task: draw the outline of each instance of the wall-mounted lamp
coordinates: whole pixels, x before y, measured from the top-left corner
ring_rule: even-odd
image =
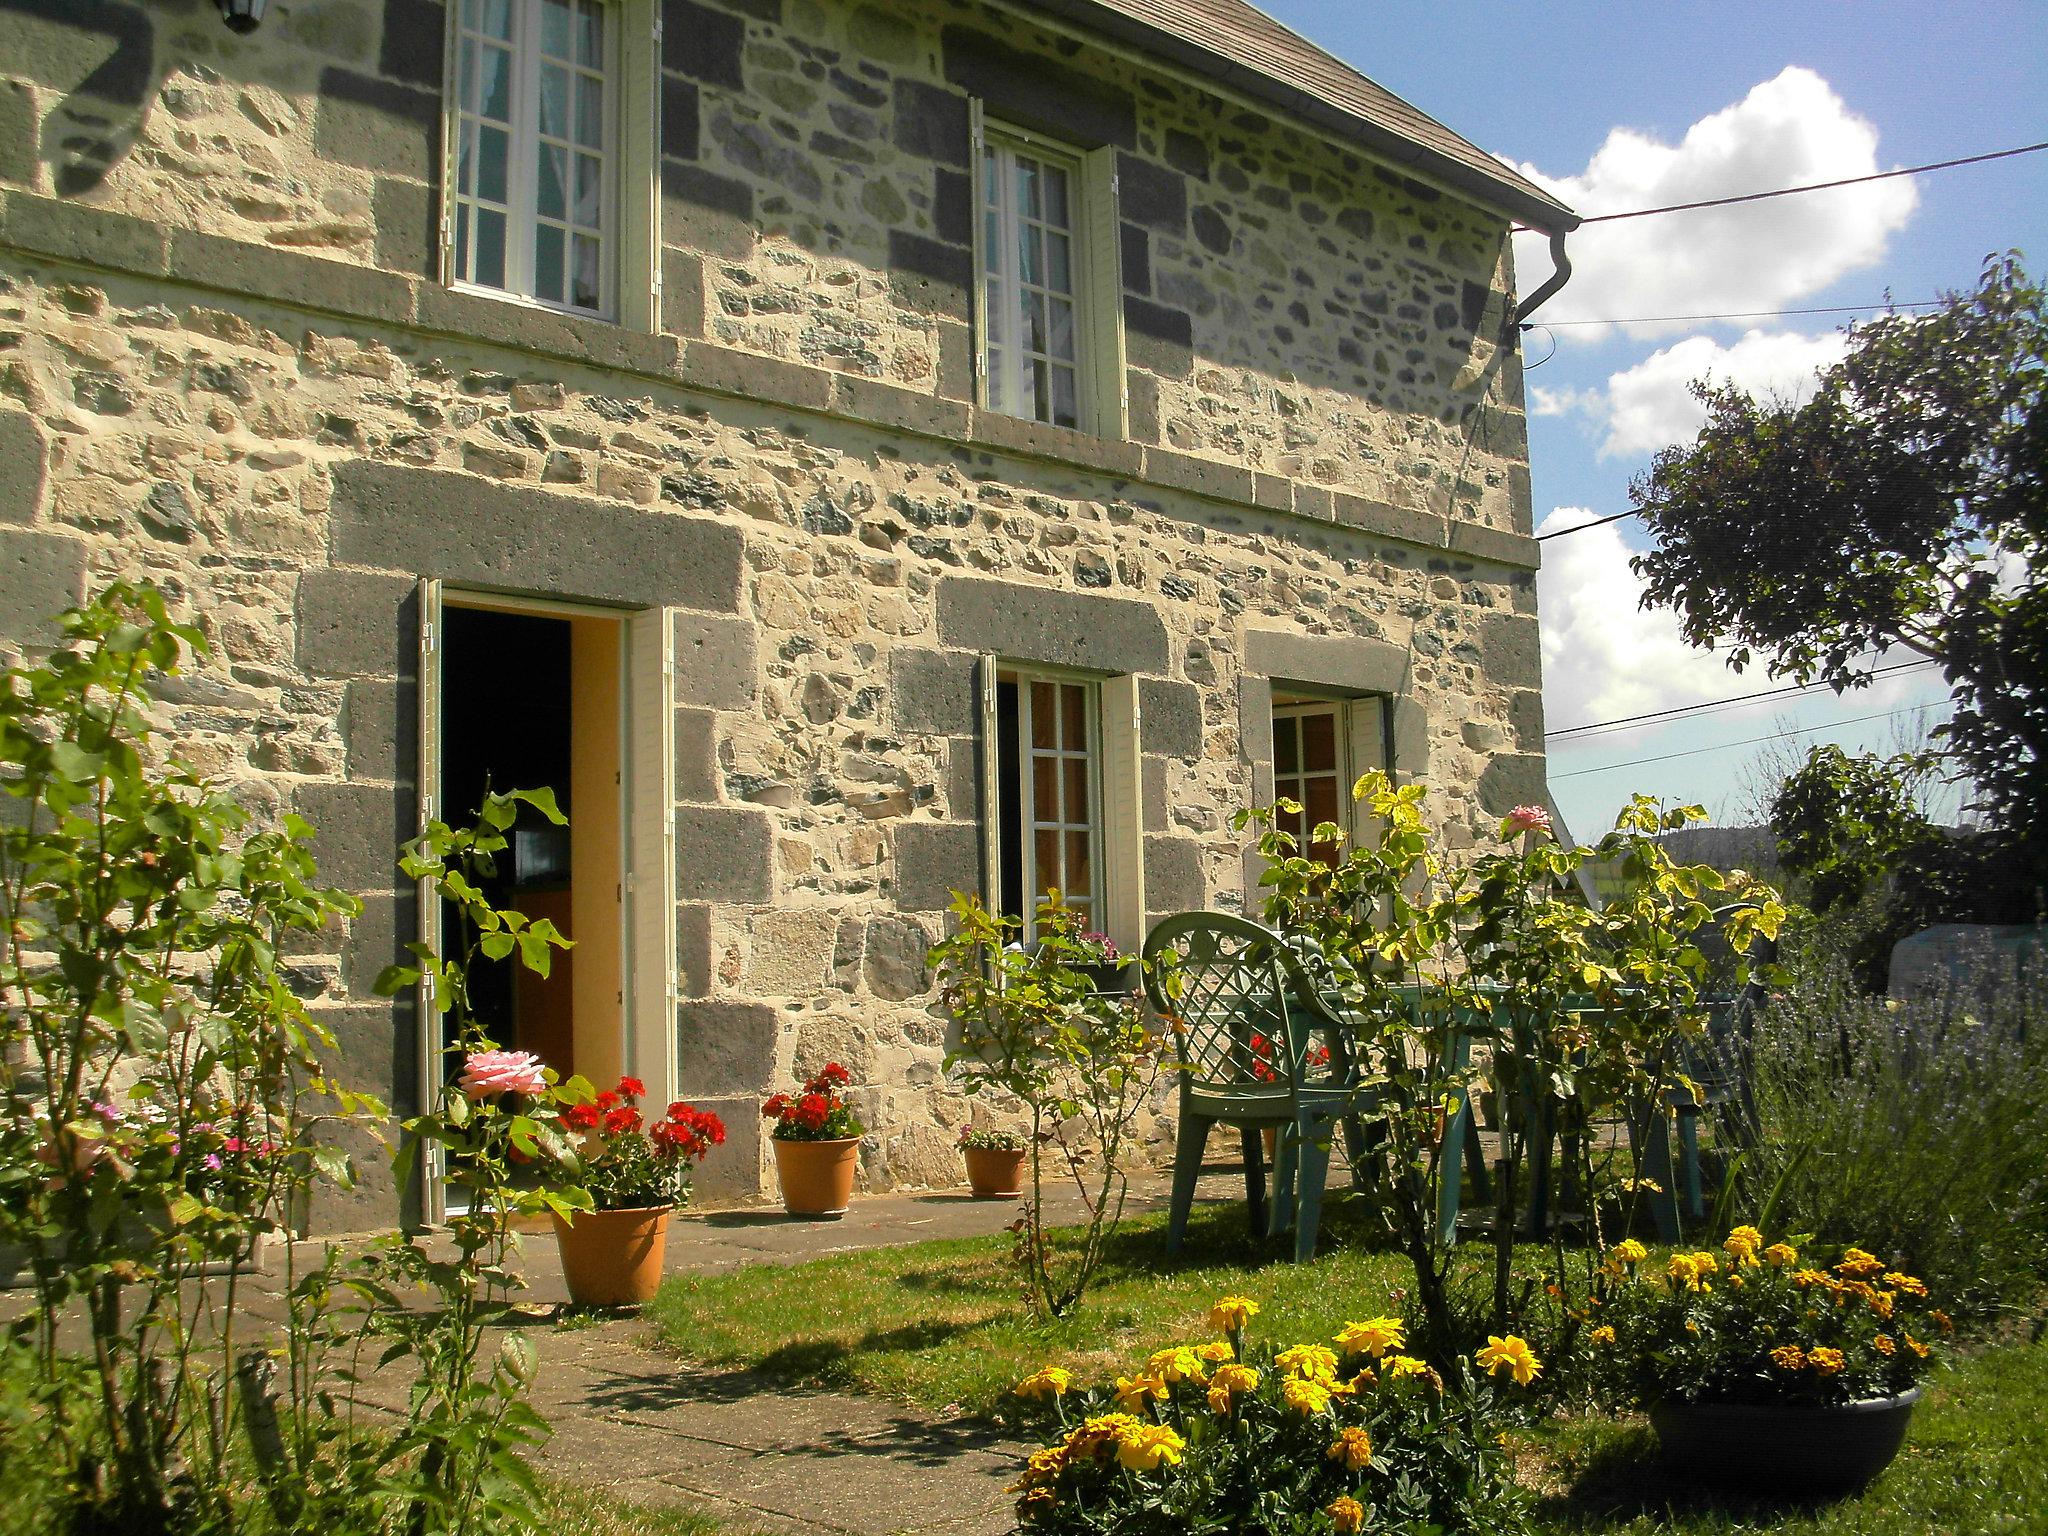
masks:
[[[222,19],[229,29],[239,34],[246,34],[254,31],[262,20],[267,0],[217,0]]]

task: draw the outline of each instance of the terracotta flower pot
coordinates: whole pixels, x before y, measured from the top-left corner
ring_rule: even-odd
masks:
[[[579,1304],[597,1306],[643,1305],[655,1295],[662,1277],[667,1229],[673,1205],[576,1213],[573,1224],[556,1215],[552,1217],[570,1298]]]
[[[1916,1388],[1898,1396],[1829,1406],[1710,1402],[1658,1404],[1649,1413],[1665,1458],[1674,1468],[1696,1479],[1759,1493],[1803,1496],[1851,1494],[1873,1480],[1898,1453],[1920,1391]]]
[[[1009,1150],[968,1146],[962,1149],[972,1194],[975,1199],[1013,1198],[1021,1193],[1024,1163],[1027,1155],[1024,1149]]]
[[[825,1141],[800,1141],[772,1138],[786,1213],[795,1217],[839,1219],[849,1207],[857,1164],[858,1136]]]

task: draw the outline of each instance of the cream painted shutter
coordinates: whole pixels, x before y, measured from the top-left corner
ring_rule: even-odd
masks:
[[[440,817],[442,638],[442,587],[438,579],[422,578],[418,584],[417,761],[418,832]],[[431,976],[422,976],[416,995],[416,1103],[419,1114],[431,1112],[442,1086],[444,1034]],[[429,1142],[419,1163],[421,1223],[435,1226],[446,1218],[441,1147]],[[442,939],[441,905],[432,882],[422,878],[417,887],[417,938],[432,954],[440,955]]]
[[[624,693],[626,890],[624,924],[626,1061],[629,1072],[647,1083],[650,1103],[666,1103],[680,1096],[676,1061],[675,854],[672,774],[675,720],[673,653],[673,610],[659,607],[635,612],[627,621]]]
[[[1349,754],[1348,772],[1352,780],[1370,771],[1388,768],[1386,741],[1386,700],[1375,696],[1350,699],[1345,709]],[[1350,785],[1345,786],[1347,796]]]
[[[459,48],[459,5],[451,4],[445,7],[446,23],[444,32],[441,153],[439,170],[437,270],[439,282],[445,287],[455,282],[456,173],[460,131],[458,71]]]
[[[1128,674],[1105,679],[1100,686],[1100,722],[1105,931],[1123,952],[1136,955],[1144,941],[1146,912],[1143,875],[1142,772],[1138,678]]]
[[[988,252],[985,174],[986,139],[983,102],[979,97],[969,98],[970,145],[969,150],[972,209],[971,242],[973,264],[971,333],[970,342],[973,352],[974,404],[985,408],[988,401],[987,355],[987,286]],[[991,886],[986,899],[993,907],[999,887]],[[992,694],[994,684],[991,680],[988,687]]]
[[[1120,441],[1127,436],[1127,378],[1123,328],[1120,219],[1114,148],[1106,147],[1089,152],[1083,160],[1082,191],[1083,278],[1085,327],[1082,339],[1089,413],[1083,423],[1097,436]]]
[[[1002,900],[1001,832],[1001,774],[998,699],[999,659],[991,653],[979,656],[976,669],[979,727],[977,746],[977,766],[982,864],[982,902],[991,911],[999,910]]]
[[[660,60],[662,56],[663,7],[659,0],[639,0],[617,7],[617,80],[621,98],[618,152],[614,155],[619,243],[613,255],[617,271],[619,322],[632,329],[653,332],[661,327],[663,277],[659,228],[659,174],[661,130]],[[647,42],[636,45],[628,29],[645,26]]]

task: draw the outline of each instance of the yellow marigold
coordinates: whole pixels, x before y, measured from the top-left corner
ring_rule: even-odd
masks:
[[[1724,1242],[1723,1248],[1735,1261],[1737,1265],[1745,1267],[1756,1267],[1759,1263],[1757,1255],[1761,1245],[1761,1235],[1754,1227],[1737,1227]]]
[[[1025,1492],[1017,1507],[1020,1519],[1027,1522],[1057,1502],[1057,1495],[1051,1487],[1032,1487]],[[1013,1485],[1010,1491],[1017,1491],[1017,1487]]]
[[[1362,1529],[1365,1513],[1362,1504],[1349,1496],[1340,1496],[1325,1507],[1324,1512],[1330,1519],[1335,1530],[1340,1533],[1356,1533]]]
[[[1879,1353],[1888,1357],[1894,1355],[1896,1351],[1896,1343],[1887,1335],[1881,1333],[1874,1336],[1872,1341],[1873,1346]]]
[[[1591,1330],[1588,1336],[1591,1343],[1601,1345],[1612,1344],[1616,1342],[1617,1338],[1616,1330],[1610,1325],[1601,1325]]]
[[[1399,1380],[1428,1377],[1431,1373],[1431,1367],[1424,1361],[1415,1357],[1403,1355],[1394,1355],[1385,1362],[1385,1369],[1389,1380]]]
[[[1133,1471],[1151,1471],[1163,1465],[1173,1465],[1179,1462],[1185,1449],[1185,1441],[1172,1427],[1164,1425],[1140,1424],[1126,1429],[1118,1436],[1116,1456],[1120,1464]]]
[[[1199,1347],[1196,1352],[1204,1362],[1219,1363],[1230,1362],[1236,1358],[1236,1353],[1232,1345],[1226,1341],[1215,1341]]]
[[[1322,1381],[1293,1377],[1282,1383],[1282,1402],[1288,1410],[1307,1416],[1323,1413],[1329,1408],[1331,1397],[1330,1387]]]
[[[1699,1291],[1710,1289],[1705,1283],[1706,1277],[1719,1272],[1718,1258],[1712,1252],[1699,1251],[1688,1254],[1673,1254],[1667,1262],[1666,1274],[1672,1282],[1684,1285],[1688,1290]]]
[[[1373,1459],[1370,1437],[1363,1428],[1348,1426],[1341,1430],[1337,1438],[1328,1449],[1327,1459],[1341,1462],[1347,1471],[1356,1472],[1368,1467]]]
[[[1115,1387],[1115,1395],[1121,1407],[1128,1411],[1141,1409],[1150,1402],[1168,1397],[1167,1384],[1161,1379],[1146,1372],[1130,1378],[1118,1377]]]
[[[1241,1364],[1228,1364],[1218,1368],[1211,1379],[1211,1389],[1221,1389],[1229,1393],[1238,1394],[1255,1390],[1260,1380],[1260,1373],[1257,1369]]]
[[[1945,1333],[1953,1332],[1953,1322],[1945,1311],[1938,1309],[1930,1309],[1928,1314]]]
[[[1259,1304],[1250,1298],[1235,1295],[1221,1297],[1209,1311],[1209,1324],[1220,1332],[1240,1332],[1260,1310]]]
[[[1061,1396],[1070,1390],[1072,1383],[1071,1374],[1065,1369],[1055,1366],[1047,1366],[1020,1381],[1014,1389],[1015,1395],[1029,1399],[1043,1399]]]
[[[1684,1324],[1685,1330],[1688,1334],[1696,1337],[1700,1335],[1701,1331],[1699,1324],[1693,1319],[1687,1318]]]
[[[1760,1250],[1764,1244],[1764,1236],[1758,1228],[1750,1225],[1739,1225],[1730,1230],[1729,1241],[1742,1243],[1750,1248]]]
[[[1628,1238],[1616,1245],[1612,1251],[1613,1255],[1624,1263],[1633,1264],[1640,1262],[1647,1257],[1648,1251],[1644,1245],[1633,1238]]]
[[[1835,1267],[1839,1273],[1856,1277],[1882,1272],[1885,1266],[1873,1255],[1859,1248],[1850,1247]]]
[[[1807,1363],[1817,1372],[1823,1375],[1834,1375],[1842,1371],[1846,1364],[1845,1358],[1840,1350],[1824,1346],[1815,1348],[1808,1352]]]
[[[1764,1251],[1764,1256],[1773,1266],[1783,1268],[1796,1264],[1798,1257],[1797,1250],[1790,1245],[1780,1242],[1769,1245]]]
[[[1923,1281],[1909,1274],[1895,1271],[1887,1271],[1882,1278],[1885,1285],[1915,1298],[1925,1298],[1928,1294],[1928,1289]]]
[[[1307,1380],[1327,1383],[1336,1379],[1337,1357],[1328,1347],[1304,1343],[1283,1351],[1274,1358],[1274,1366],[1284,1373]]]
[[[1929,1347],[1908,1334],[1904,1336],[1906,1344],[1918,1359],[1926,1359],[1931,1352]]]
[[[1158,1377],[1169,1383],[1186,1380],[1200,1385],[1208,1374],[1201,1356],[1193,1347],[1183,1345],[1160,1350],[1152,1354],[1147,1363],[1145,1374]]]
[[[1769,1353],[1772,1363],[1780,1369],[1790,1372],[1796,1372],[1803,1369],[1806,1363],[1805,1353],[1799,1345],[1788,1344],[1775,1347]]]
[[[1794,1273],[1793,1278],[1794,1283],[1802,1288],[1811,1288],[1817,1286],[1831,1286],[1834,1282],[1823,1272],[1810,1268],[1801,1268]]]
[[[1369,1356],[1376,1359],[1393,1350],[1398,1350],[1405,1342],[1405,1329],[1401,1320],[1390,1317],[1376,1317],[1363,1322],[1349,1322],[1335,1337],[1336,1344],[1347,1354]]]
[[[1867,1299],[1873,1311],[1882,1318],[1888,1320],[1892,1317],[1895,1309],[1896,1293],[1891,1291],[1876,1291]]]
[[[1475,1363],[1495,1377],[1510,1373],[1518,1385],[1527,1386],[1541,1372],[1541,1364],[1528,1343],[1517,1335],[1497,1336],[1489,1335],[1488,1344],[1475,1354]]]

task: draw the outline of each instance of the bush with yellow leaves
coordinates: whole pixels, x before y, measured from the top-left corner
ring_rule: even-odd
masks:
[[[1030,1457],[1014,1491],[1020,1528],[1033,1536],[1253,1533],[1458,1531],[1512,1534],[1525,1528],[1524,1500],[1512,1483],[1498,1432],[1489,1423],[1495,1393],[1525,1388],[1543,1368],[1526,1341],[1514,1336],[1492,1338],[1449,1383],[1422,1359],[1407,1354],[1404,1324],[1387,1316],[1349,1324],[1329,1341],[1280,1346],[1247,1340],[1257,1304],[1244,1297],[1224,1297],[1209,1314],[1217,1339],[1163,1347],[1113,1384],[1085,1390],[1061,1367],[1048,1366],[1019,1383],[1018,1395],[1051,1405],[1062,1432]]]

